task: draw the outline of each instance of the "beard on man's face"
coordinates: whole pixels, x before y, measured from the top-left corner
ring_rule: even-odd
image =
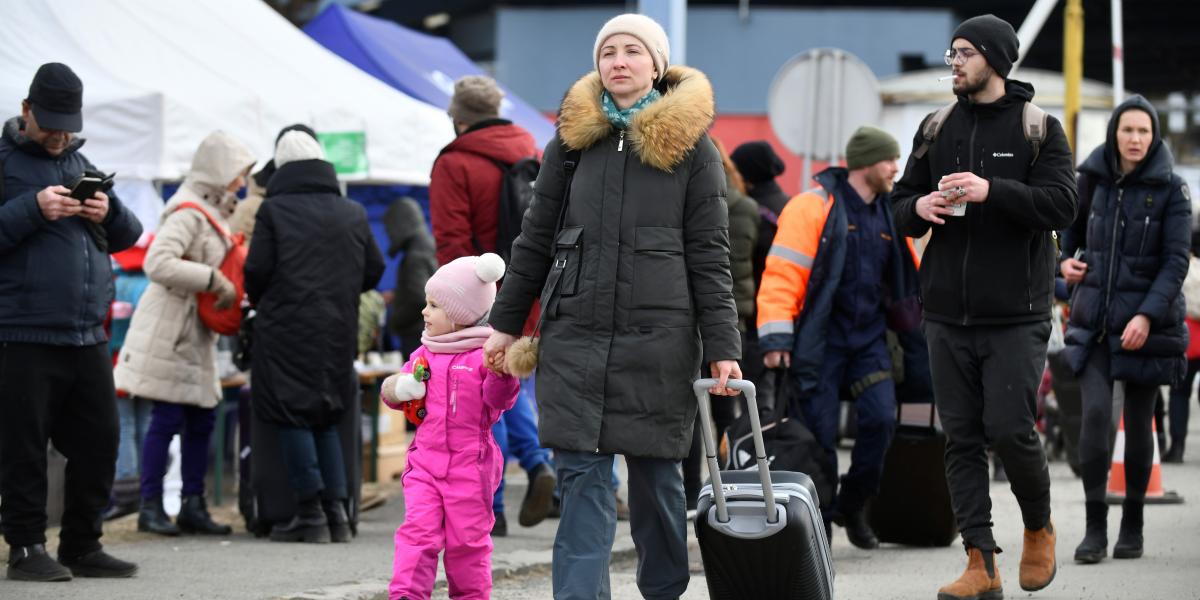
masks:
[[[957,83],[953,84],[952,91],[957,95],[964,95],[969,96],[984,90],[994,73],[990,66],[985,66],[973,79],[969,73],[964,72],[963,80],[961,84]]]
[[[878,172],[869,172],[866,178],[866,182],[871,190],[877,195],[886,194],[891,192],[894,186],[894,181]]]
[[[877,168],[871,168],[866,174],[866,186],[878,196],[885,193],[892,193],[892,189],[895,185],[895,182]]]

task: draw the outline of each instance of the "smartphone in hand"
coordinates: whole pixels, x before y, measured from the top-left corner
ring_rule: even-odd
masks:
[[[73,198],[82,202],[93,197],[98,191],[106,191],[111,188],[114,174],[107,175],[100,174],[100,176],[86,174],[79,177],[70,185],[71,191],[69,195]]]

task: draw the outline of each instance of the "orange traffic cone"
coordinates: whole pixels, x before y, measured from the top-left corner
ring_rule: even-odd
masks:
[[[1121,504],[1126,497],[1126,482],[1124,465],[1125,449],[1125,440],[1124,425],[1122,416],[1114,443],[1112,463],[1109,476],[1106,499],[1107,504]],[[1157,443],[1153,443],[1153,458],[1151,474],[1147,487],[1145,498],[1146,504],[1173,504],[1182,503],[1185,499],[1173,491],[1164,491],[1162,484],[1162,478],[1159,449]],[[1152,422],[1152,439],[1156,438],[1157,428],[1157,421]]]

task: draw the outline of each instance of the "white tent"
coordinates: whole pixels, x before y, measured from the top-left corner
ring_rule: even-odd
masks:
[[[364,133],[367,170],[353,179],[376,182],[427,184],[432,161],[452,136],[451,122],[443,112],[394,90],[315,43],[260,0],[3,0],[0,39],[0,118],[16,115],[38,65],[57,61],[70,65],[84,82],[84,151],[99,168],[141,181],[181,179],[200,140],[213,129],[223,129],[247,143],[262,160],[270,157],[276,132],[288,123],[303,122],[320,132]]]

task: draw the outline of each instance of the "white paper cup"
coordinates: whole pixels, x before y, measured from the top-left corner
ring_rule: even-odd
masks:
[[[964,216],[966,212],[966,202],[961,202],[957,204],[949,204],[953,212],[948,216]],[[939,192],[943,198],[951,200],[959,198],[959,197],[955,189],[952,188],[947,190],[942,190]]]

